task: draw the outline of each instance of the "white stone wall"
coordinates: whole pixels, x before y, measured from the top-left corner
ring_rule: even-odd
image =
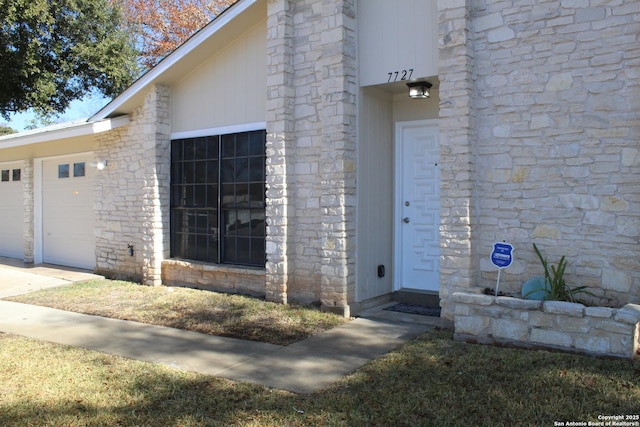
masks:
[[[271,0],[268,7],[267,138],[267,298],[278,301],[297,300],[305,303],[319,301],[327,308],[348,313],[348,297],[354,293],[355,275],[355,98],[355,14],[353,1],[334,1],[330,2]]]
[[[294,274],[295,268],[294,257],[288,258],[294,251],[293,243],[289,244],[295,229],[295,218],[293,200],[289,195],[293,190],[294,150],[295,149],[293,99],[295,95],[293,84],[293,9],[288,0],[270,0],[268,4],[267,39],[267,92],[266,111],[267,131],[266,154],[266,218],[267,224],[266,247],[266,278],[265,291],[267,300],[288,303],[288,292],[289,276]]]
[[[452,321],[453,315],[449,300],[451,293],[477,286],[479,260],[475,232],[477,212],[476,170],[477,156],[476,143],[477,137],[474,102],[474,83],[473,79],[474,49],[470,6],[467,1],[438,0],[439,20],[439,48],[440,114],[439,122],[441,154],[440,159],[441,189],[441,237],[440,292],[443,320]]]
[[[234,293],[259,297],[265,297],[265,273],[263,269],[218,265],[193,261],[167,259],[162,262],[162,274],[163,284],[167,286],[178,286],[222,292]]]
[[[35,254],[35,240],[34,217],[35,208],[34,201],[34,159],[28,159],[23,161],[21,177],[23,188],[23,202],[24,212],[23,235],[23,248],[24,252],[23,259],[24,263],[33,263]]]
[[[338,2],[324,2],[322,10],[321,33],[322,51],[318,63],[322,81],[321,94],[323,102],[320,115],[322,123],[322,140],[320,160],[322,227],[322,289],[321,300],[323,308],[349,315],[349,304],[355,300],[356,261],[355,256],[356,228],[356,163],[357,155],[356,132],[356,94],[358,90],[356,79],[356,35],[355,0],[345,0]]]
[[[143,258],[142,269],[142,279],[144,284],[151,285],[162,285],[162,261],[170,256],[170,185],[171,157],[170,153],[171,143],[170,97],[170,88],[158,85],[147,94],[144,108],[145,112],[140,121],[143,143],[143,155],[146,160],[143,164],[142,195],[142,245],[141,249]]]
[[[488,262],[493,242],[505,240],[515,245],[515,263],[501,275],[501,289],[517,292],[525,279],[543,272],[531,244],[535,242],[553,265],[564,255],[568,256],[567,282],[572,286],[588,286],[612,306],[640,302],[640,112],[640,25],[638,21],[640,2],[631,0],[607,1],[596,0],[560,1],[473,0],[454,2],[440,0],[440,52],[443,213],[443,301],[445,317],[452,318],[447,299],[452,292],[466,288],[495,286],[497,270]]]
[[[145,97],[145,104],[132,113],[129,126],[98,134],[95,149],[96,159],[107,160],[107,167],[96,176],[96,271],[109,277],[126,278],[153,285],[161,283],[161,262],[169,253],[169,185],[170,163],[169,147],[170,133],[168,109],[169,101],[169,90],[163,87],[153,87]],[[130,254],[129,246],[133,247],[133,255]]]
[[[464,341],[538,348],[547,348],[603,356],[633,358],[638,356],[640,324],[640,305],[628,304],[619,309],[600,307],[586,307],[581,304],[556,301],[536,301],[458,292],[452,295],[452,301],[455,306],[455,339]]]
[[[106,159],[109,165],[95,177],[96,253],[96,272],[112,277],[132,279],[138,281],[142,278],[140,243],[142,239],[141,199],[143,158],[142,153],[142,144],[136,135],[139,110],[131,116],[130,125],[97,135],[95,151],[96,159]],[[129,256],[128,245],[132,245],[134,249],[134,256]]]

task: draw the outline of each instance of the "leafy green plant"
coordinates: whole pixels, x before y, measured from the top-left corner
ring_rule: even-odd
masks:
[[[545,292],[544,300],[564,301],[573,302],[577,302],[576,295],[584,294],[585,295],[594,296],[594,294],[587,290],[587,286],[582,286],[574,288],[570,288],[565,282],[564,275],[567,265],[566,256],[562,256],[557,266],[549,265],[548,261],[544,258],[535,243],[533,245],[535,251],[543,266],[545,275],[544,274],[546,287],[531,292]]]

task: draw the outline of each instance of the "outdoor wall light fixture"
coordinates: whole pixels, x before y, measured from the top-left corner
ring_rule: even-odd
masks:
[[[97,170],[103,170],[105,169],[107,165],[107,161],[105,160],[101,160],[96,163],[96,166]]]
[[[425,99],[430,97],[430,89],[433,85],[431,83],[424,81],[419,81],[415,82],[406,83],[409,88],[409,97],[413,99]]]

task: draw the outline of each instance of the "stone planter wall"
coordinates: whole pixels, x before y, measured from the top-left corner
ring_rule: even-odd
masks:
[[[265,269],[224,266],[190,261],[174,260],[163,260],[162,265],[162,280],[164,285],[171,286],[180,286],[215,291],[265,297]]]
[[[534,301],[508,297],[496,297],[480,294],[458,292],[453,294],[455,339],[461,341],[515,346],[529,348],[546,348],[593,355],[633,358],[638,356],[640,333],[640,305],[628,304],[619,309],[602,307],[586,307],[582,304],[553,301]]]

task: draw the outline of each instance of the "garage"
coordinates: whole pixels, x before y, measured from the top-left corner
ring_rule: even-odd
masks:
[[[89,269],[95,269],[94,204],[95,195],[94,184],[94,177],[96,169],[92,164],[94,156],[90,152],[82,155],[76,155],[51,159],[42,160],[42,259],[46,263]]]
[[[0,257],[18,258],[22,259],[24,255],[23,244],[23,230],[24,216],[22,174],[22,163],[0,163],[0,209]]]

